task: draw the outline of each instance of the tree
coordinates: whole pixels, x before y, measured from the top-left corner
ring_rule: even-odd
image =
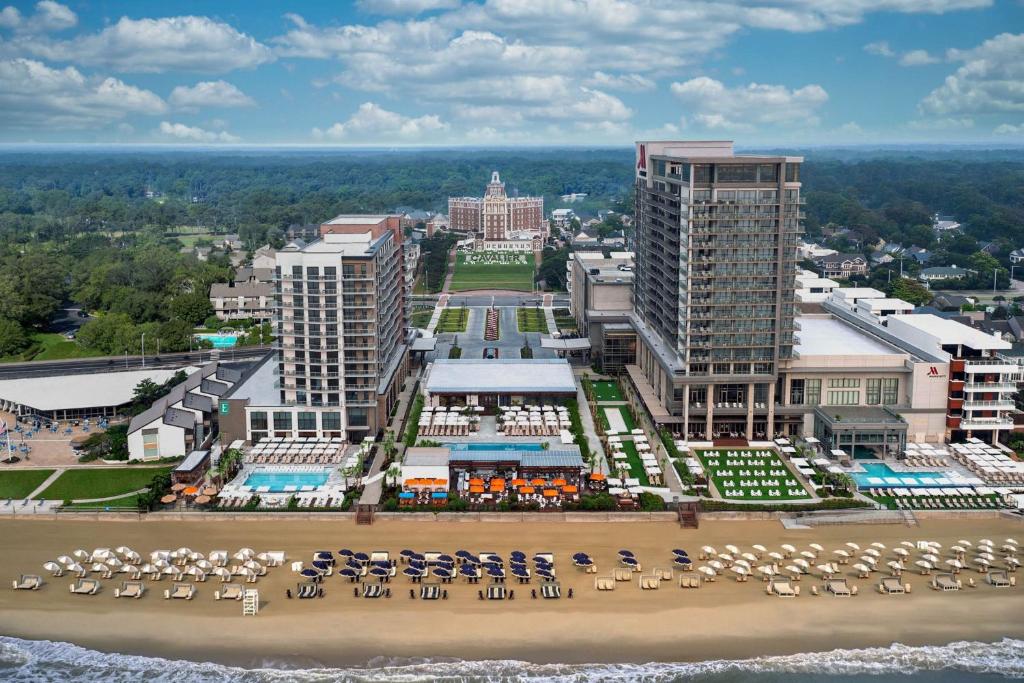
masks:
[[[922,306],[932,299],[932,294],[922,283],[916,280],[908,278],[898,278],[893,280],[888,290],[889,296],[903,300],[918,306]]]
[[[978,272],[979,275],[983,275],[990,274],[994,271],[1000,268],[1000,264],[996,258],[985,252],[977,251],[969,257],[970,267]]]
[[[161,395],[162,387],[149,378],[145,378],[136,385],[133,391],[133,401],[145,404],[151,404]]]
[[[11,355],[19,353],[28,348],[30,341],[21,325],[16,321],[4,318],[0,318],[0,355]]]
[[[557,250],[553,249],[545,249],[542,253],[542,262],[538,270],[537,279],[545,281],[552,289],[565,289],[566,281],[566,266],[569,256],[569,250],[567,246]]]
[[[179,295],[172,299],[170,305],[170,310],[173,317],[187,322],[193,325],[198,325],[213,312],[213,307],[205,291],[197,291]]]

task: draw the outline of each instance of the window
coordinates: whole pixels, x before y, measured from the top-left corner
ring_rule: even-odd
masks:
[[[316,413],[312,412],[298,412],[298,429],[302,431],[316,431]]]
[[[711,183],[711,166],[707,164],[698,164],[693,166],[694,182],[699,183]]]
[[[874,378],[866,380],[866,386],[865,403],[869,405],[877,405],[881,403],[881,379]]]
[[[721,164],[716,167],[717,182],[756,182],[757,178],[757,166],[752,164]]]
[[[340,412],[333,411],[329,412],[325,412],[321,414],[322,429],[336,431],[341,429],[341,416]]]
[[[250,429],[254,431],[257,430],[262,430],[264,431],[268,429],[267,414],[265,411],[252,411],[250,414]]]
[[[829,388],[858,388],[862,385],[860,379],[852,378],[829,378]]]
[[[828,391],[828,405],[857,405],[860,393],[859,391]]]
[[[799,165],[795,164],[786,164],[785,169],[785,178],[786,182],[800,182],[799,169]]]
[[[803,405],[805,396],[805,381],[802,379],[792,379],[790,385],[790,397],[789,401],[791,405]]]
[[[764,165],[759,165],[758,170],[758,180],[762,183],[777,182],[778,178],[778,167],[773,164],[766,164]]]
[[[292,413],[285,411],[275,411],[273,414],[273,421],[274,429],[279,431],[290,430],[292,429]]]
[[[366,408],[349,408],[347,412],[348,425],[352,426],[368,426],[368,412]]]
[[[882,380],[882,402],[886,405],[895,405],[898,401],[898,378],[887,378]]]
[[[805,379],[805,405],[815,406],[820,404],[821,398],[821,379]]]
[[[159,430],[155,428],[141,430],[142,434],[144,451],[144,457],[146,459],[159,457]]]

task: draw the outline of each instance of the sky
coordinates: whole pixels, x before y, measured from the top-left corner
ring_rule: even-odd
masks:
[[[354,0],[347,2],[88,0],[63,4],[54,0],[7,4],[0,0],[0,142],[356,146],[627,145],[638,139],[732,139],[747,145],[845,145],[911,143],[983,143],[995,146],[1024,144],[1024,0]]]

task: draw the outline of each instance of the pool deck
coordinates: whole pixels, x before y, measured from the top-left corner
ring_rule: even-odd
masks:
[[[448,444],[455,444],[492,443],[507,446],[519,443],[528,444],[548,443],[552,448],[563,445],[559,436],[505,436],[497,431],[496,416],[481,416],[480,429],[476,432],[472,432],[468,435],[436,437],[426,437],[426,440],[437,441]]]

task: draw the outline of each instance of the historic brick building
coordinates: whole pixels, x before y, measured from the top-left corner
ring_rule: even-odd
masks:
[[[486,241],[506,241],[514,238],[515,234],[525,232],[538,233],[545,239],[548,233],[548,226],[544,218],[543,197],[509,197],[497,171],[495,171],[483,197],[449,197],[449,218],[451,231],[469,232]]]

